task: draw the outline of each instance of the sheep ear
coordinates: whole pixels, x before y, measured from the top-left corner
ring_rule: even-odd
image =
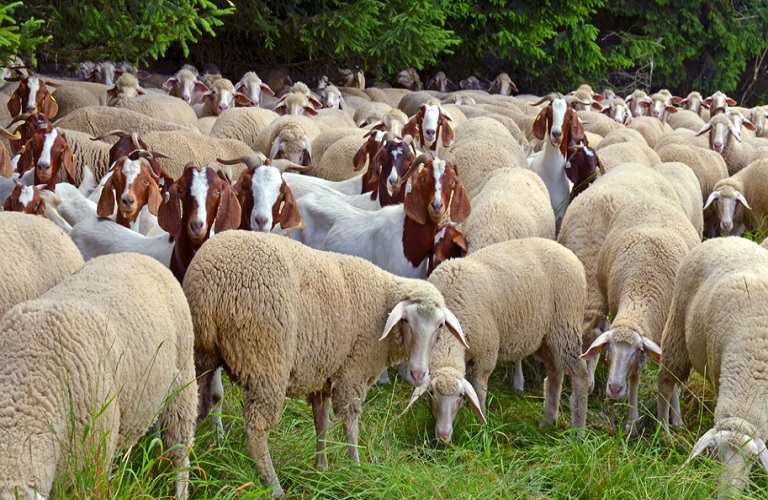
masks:
[[[441,309],[445,316],[446,324],[451,332],[462,344],[465,348],[469,349],[468,343],[457,318],[446,306]]]
[[[713,191],[709,196],[703,208],[703,210],[705,210],[709,207],[712,202],[719,199],[721,194],[721,191],[717,190],[719,191]]]
[[[202,82],[198,81],[196,81],[194,85],[195,90],[205,93],[205,92],[209,92],[210,89]]]
[[[694,446],[690,456],[683,465],[684,467],[705,450],[714,447],[717,443],[717,431],[713,428],[705,433],[697,442]]]
[[[276,94],[274,92],[267,84],[263,83],[261,85],[261,91],[268,95],[273,96]]]
[[[470,382],[469,383],[464,377],[461,382],[463,391],[464,394],[477,417],[483,425],[487,425],[487,421],[483,414],[482,410],[480,407],[479,399],[477,394],[474,388]]]
[[[198,101],[198,103],[202,104],[206,102],[212,98],[213,93],[209,90],[202,94]]]
[[[661,353],[662,355],[661,348],[656,343],[646,337],[642,337],[642,342],[644,350],[656,364],[660,363]]]
[[[339,104],[340,108],[342,111],[346,111],[348,110],[347,105],[342,95],[339,100]]]
[[[590,360],[599,355],[602,350],[605,346],[610,344],[612,337],[612,329],[600,335],[597,339],[596,339],[585,353],[580,356],[580,358],[586,360]]]
[[[400,415],[401,416],[408,412],[412,405],[424,394],[431,389],[432,381],[428,380],[420,386],[415,387],[414,390],[406,407]],[[426,376],[429,377],[429,375]]]
[[[115,212],[115,196],[114,191],[115,187],[114,182],[115,175],[113,173],[109,178],[104,185],[97,206],[97,215],[100,217],[109,217]]]
[[[270,160],[275,159],[276,156],[280,150],[280,148],[281,142],[279,137],[280,136],[276,137],[270,150]]]
[[[177,84],[179,80],[175,77],[170,77],[172,78],[168,78],[162,85],[162,88],[169,90],[175,85]]]
[[[764,441],[764,440],[756,436],[751,438],[753,454],[756,455],[763,468],[768,472],[768,450]]]
[[[707,123],[697,132],[696,136],[699,136],[707,132],[711,129],[711,123]]]
[[[743,195],[743,194],[738,191],[735,191],[735,199],[743,204],[746,208],[751,210],[750,206]]]
[[[249,97],[241,93],[237,92],[235,94],[235,99],[237,103],[245,106],[249,106],[253,105],[253,103]]]
[[[745,118],[742,122],[742,126],[747,129],[751,131],[756,131],[757,129],[755,125],[749,120]]]
[[[736,106],[737,102],[731,98],[726,98],[726,102],[728,105],[729,106]]]
[[[405,310],[406,306],[411,302],[404,300],[398,303],[389,314],[389,315],[385,324],[384,331],[382,335],[379,340],[384,340],[390,332],[394,326],[402,320]]]

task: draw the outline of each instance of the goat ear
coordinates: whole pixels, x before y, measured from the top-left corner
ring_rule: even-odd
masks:
[[[13,198],[12,196],[8,196],[5,201],[2,207],[4,211],[8,212],[13,211]]]
[[[168,188],[165,194],[165,199],[158,211],[158,225],[175,238],[179,237],[181,233],[181,218],[180,195],[180,190],[184,189],[182,184],[183,180],[179,179]]]
[[[104,185],[97,206],[97,215],[100,217],[109,217],[115,212],[115,195],[114,193],[115,185],[114,181],[115,177],[114,171]]]
[[[20,175],[30,169],[34,167],[34,159],[33,154],[34,144],[31,138],[21,149],[20,157],[17,163],[17,171]]]
[[[42,111],[49,119],[53,119],[57,115],[59,107],[57,103],[50,93],[46,92],[43,100],[42,107]]]
[[[68,182],[75,184],[75,176],[76,172],[74,164],[74,155],[69,145],[67,144],[61,153],[60,160],[65,170],[67,177]]]
[[[3,144],[0,148],[0,177],[5,177],[9,178],[12,177],[13,169],[12,165],[11,156]]]
[[[404,199],[404,209],[407,217],[411,218],[417,223],[421,225],[425,224],[427,219],[427,203],[422,193],[423,190],[418,188],[413,189],[413,183],[415,180],[415,175],[410,180],[411,184],[406,184],[406,193]]]
[[[355,154],[353,158],[353,165],[355,171],[360,171],[365,165],[366,161],[366,157],[371,146],[370,141],[366,141]]]
[[[45,200],[41,198],[37,208],[35,212],[35,216],[36,215],[44,216],[45,214],[46,205]]]
[[[226,184],[222,190],[220,195],[216,218],[214,222],[215,232],[217,234],[230,229],[238,229],[240,225],[242,212],[241,207],[237,199],[237,196],[232,187]]]
[[[283,204],[280,211],[280,224],[283,229],[287,229],[299,225],[302,219],[298,204],[290,189],[284,180],[281,187],[281,192]]]
[[[573,115],[571,121],[571,131],[570,129],[571,136],[571,140],[576,141],[581,141],[585,136],[583,122],[575,111],[572,111]]]
[[[454,132],[452,128],[449,123],[449,119],[441,113],[440,118],[440,123],[443,134],[443,138],[442,143],[445,148],[449,147],[453,144],[454,140]]]
[[[423,115],[423,110],[422,112],[421,107],[415,116],[408,121],[402,130],[402,136],[409,135],[416,137],[417,133],[417,125],[420,121],[421,116]]]
[[[471,212],[471,207],[470,200],[463,186],[461,179],[457,176],[456,179],[456,183],[453,190],[453,197],[451,202],[450,215],[451,220],[455,222],[462,222],[468,217]]]
[[[148,209],[151,214],[157,216],[162,199],[159,187],[157,183],[154,179],[150,179],[148,198],[147,205],[148,203]]]
[[[21,97],[19,93],[18,88],[11,96],[7,104],[7,107],[11,116],[14,117],[21,113]]]
[[[545,138],[548,127],[549,115],[551,108],[548,106],[541,111],[537,116],[533,124],[532,130],[533,134],[537,139],[542,140]]]

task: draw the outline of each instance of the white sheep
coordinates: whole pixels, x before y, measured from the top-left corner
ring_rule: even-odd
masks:
[[[248,106],[259,107],[261,102],[260,97],[262,92],[269,96],[274,96],[275,94],[273,90],[265,83],[261,80],[255,72],[249,71],[244,74],[235,86],[235,92],[245,95],[249,100]],[[241,101],[237,101],[235,105],[243,105]]]
[[[685,99],[682,99],[676,103],[678,104],[682,104],[684,110],[688,110],[701,116],[706,109],[702,104],[704,99],[700,92],[696,91],[692,91],[687,95]]]
[[[115,107],[131,110],[167,122],[185,125],[189,125],[197,129],[198,117],[190,106],[176,98],[159,92],[149,92],[144,95],[129,99],[121,100],[114,103]],[[134,131],[120,123],[119,127],[130,131]],[[108,130],[114,129],[117,124],[113,122]]]
[[[307,117],[301,116],[284,116],[273,121],[260,133],[256,141],[256,150],[261,152],[271,159],[280,158],[286,158],[293,162],[307,166],[312,165],[312,141],[322,133],[317,124]]]
[[[323,89],[321,96],[322,103],[324,108],[333,109],[339,109],[343,111],[347,110],[346,102],[338,88],[333,85],[329,85]]]
[[[765,319],[765,304],[768,299],[768,252],[754,243],[740,238],[719,238],[706,241],[690,252],[682,262],[675,282],[674,293],[662,340],[662,368],[658,375],[658,418],[665,426],[671,422],[673,428],[679,427],[681,418],[677,385],[686,381],[692,368],[709,379],[717,390],[717,402],[714,412],[714,426],[701,437],[695,445],[686,464],[707,448],[715,448],[720,459],[724,464],[721,495],[730,497],[740,491],[748,481],[752,457],[757,457],[764,469],[768,470],[768,451],[764,442],[768,438],[766,398],[768,394],[764,373],[766,369],[763,353],[768,342],[768,326]]]
[[[3,277],[0,281],[0,317],[13,306],[21,302],[37,297],[58,283],[83,265],[83,257],[68,237],[50,222],[40,217],[34,217],[24,214],[9,212],[0,212],[0,236],[4,249],[0,256],[0,266],[4,269]],[[13,270],[23,265],[23,272]]]
[[[656,144],[664,135],[672,130],[670,126],[659,120],[653,117],[647,116],[640,116],[633,119],[628,128],[634,129],[641,133],[650,147],[654,148]]]
[[[145,256],[124,254],[95,259],[38,298],[18,305],[7,312],[0,321],[2,351],[8,356],[1,369],[2,380],[12,381],[0,397],[4,410],[0,419],[0,496],[20,495],[28,498],[51,494],[56,481],[69,485],[74,476],[100,462],[109,463],[117,451],[130,449],[159,417],[167,452],[177,472],[176,499],[187,499],[189,461],[188,454],[194,440],[197,385],[194,372],[193,346],[194,336],[189,309],[180,286],[169,271]]]
[[[650,97],[643,91],[639,89],[636,89],[629,95],[624,98],[626,104],[630,107],[633,117],[649,116],[650,112]]]
[[[747,166],[752,160],[755,154],[755,150],[750,144],[742,142],[741,133],[740,128],[736,126],[727,112],[714,114],[709,122],[698,131],[697,135],[709,134],[709,145],[712,150],[722,155],[727,165],[729,174],[732,175]],[[743,124],[748,129],[754,130],[754,126],[745,121]]]
[[[745,168],[731,176],[721,180],[715,185],[704,206],[705,211],[712,205],[720,224],[720,228],[723,233],[740,236],[747,230],[757,230],[763,232],[768,230],[768,200],[766,196],[768,192],[768,159],[763,159],[753,162]]]
[[[102,104],[109,106],[116,106],[124,100],[132,99],[140,95],[145,95],[146,91],[140,86],[138,80],[130,73],[123,73],[112,86],[107,89],[103,100]]]
[[[197,103],[192,106],[198,118],[208,116],[217,116],[229,108],[234,106],[235,101],[244,104],[250,104],[250,98],[236,91],[234,86],[230,80],[224,78],[220,78],[208,86],[208,90],[201,95]]]
[[[606,147],[600,148],[598,154],[603,168],[608,171],[621,164],[631,162],[643,163],[649,167],[661,162],[661,160],[655,150],[644,143],[631,142],[613,143]]]
[[[702,196],[700,183],[697,177],[691,168],[684,163],[680,162],[659,162],[651,168],[661,173],[673,186],[677,194],[684,212],[701,238],[703,231],[703,216],[702,205],[704,200]]]
[[[235,139],[239,140],[255,150],[258,144],[258,137],[261,132],[266,129],[269,124],[276,120],[280,116],[272,111],[257,107],[252,106],[248,107],[240,107],[230,108],[219,115],[216,119],[209,133],[211,137],[223,139]]]
[[[189,65],[184,65],[175,75],[169,78],[162,84],[162,88],[168,90],[170,96],[181,98],[185,102],[191,105],[195,102],[195,92],[204,93],[210,89],[198,79],[199,75],[197,69]]]
[[[462,259],[452,259],[437,268],[428,278],[444,295],[446,304],[456,315],[472,347],[466,350],[447,335],[440,333],[429,361],[430,379],[415,390],[409,405],[428,389],[432,394],[432,408],[436,421],[436,436],[443,441],[450,441],[453,429],[452,424],[464,398],[468,399],[481,421],[488,389],[488,379],[499,361],[518,361],[533,354],[544,362],[547,372],[544,393],[544,424],[554,424],[557,420],[563,375],[567,374],[571,380],[571,418],[574,428],[585,426],[589,379],[585,362],[578,357],[581,351],[580,331],[586,292],[583,268],[575,254],[553,241],[540,238],[528,238],[493,244]],[[465,364],[470,364],[474,372],[473,387],[465,378]]]
[[[343,416],[350,458],[359,462],[358,441],[358,418],[369,387],[387,366],[408,360],[408,379],[419,385],[429,376],[428,361],[432,344],[439,328],[445,325],[466,344],[460,325],[436,288],[425,281],[404,279],[385,272],[362,259],[314,250],[282,236],[252,232],[231,231],[218,235],[203,245],[193,259],[185,277],[184,286],[195,326],[195,361],[200,380],[201,417],[210,410],[212,371],[224,365],[232,379],[240,382],[245,401],[244,416],[249,449],[264,484],[272,488],[272,496],[282,496],[283,492],[271,459],[267,440],[269,431],[278,422],[285,397],[307,396],[312,405],[318,440],[317,466],[325,467],[325,444],[331,399],[336,413]]]
[[[696,113],[690,110],[683,109],[678,111],[677,113],[671,114],[666,118],[666,123],[670,125],[674,129],[678,129],[683,128],[698,132],[705,124],[702,118]]]

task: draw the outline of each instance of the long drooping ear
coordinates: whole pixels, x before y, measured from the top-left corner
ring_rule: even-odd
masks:
[[[461,179],[457,176],[456,179],[456,183],[453,189],[453,196],[450,209],[450,217],[453,222],[462,222],[471,214],[471,204],[467,193],[463,186]]]
[[[180,204],[180,195],[185,189],[182,177],[172,184],[167,190],[165,194],[165,198],[158,211],[158,225],[175,238],[179,237],[181,233],[181,228],[182,216]]]
[[[21,113],[21,98],[18,88],[11,96],[7,104],[7,107],[11,116],[14,117]]]
[[[263,92],[268,95],[273,96],[275,95],[274,91],[266,84],[265,83],[261,83],[261,92]]]
[[[387,336],[395,325],[402,319],[405,311],[406,306],[410,304],[410,301],[403,300],[398,303],[389,314],[384,329],[383,333],[379,340],[382,340],[387,337]]]
[[[613,332],[614,331],[610,330],[600,335],[592,344],[585,353],[580,356],[580,358],[585,360],[589,360],[593,358],[599,354],[606,345],[610,344],[612,337]]]
[[[418,178],[418,175],[411,178],[410,184],[406,184],[406,192],[404,198],[404,210],[407,216],[419,224],[422,225],[426,223],[428,214],[427,200],[425,198],[423,189],[413,188],[414,184]]]
[[[110,217],[115,211],[115,175],[114,171],[104,185],[97,206],[97,215],[100,217]]]
[[[644,351],[648,353],[649,357],[656,363],[660,363],[661,353],[662,355],[661,348],[656,343],[646,337],[642,337],[642,342]]]
[[[76,173],[74,163],[74,156],[71,149],[69,145],[67,144],[62,152],[60,156],[60,160],[64,168],[67,175],[67,181],[73,184],[75,183],[75,175]]]
[[[713,428],[705,433],[697,442],[694,446],[690,456],[683,465],[684,467],[705,450],[714,447],[717,443],[717,431]]]
[[[747,201],[741,192],[735,190],[734,195],[735,199],[743,204],[747,209],[751,210],[751,208]]]
[[[340,110],[345,111],[347,111],[348,110],[346,102],[343,97],[344,96],[340,96],[339,101]]]
[[[28,170],[34,168],[34,140],[30,139],[21,149],[20,157],[17,163],[17,173],[22,174]]]
[[[10,154],[4,145],[0,145],[0,176],[9,178],[12,177],[13,172],[13,168]]]
[[[353,162],[354,170],[357,171],[361,170],[365,166],[366,158],[371,147],[371,143],[369,140],[365,142],[355,154],[353,158]]]
[[[59,107],[57,103],[50,93],[51,92],[46,92],[43,100],[41,112],[43,112],[49,119],[53,119],[57,115]]]
[[[572,114],[571,119],[570,127],[571,139],[578,142],[584,139],[585,133],[582,121],[578,115],[575,111],[571,111]]]
[[[543,140],[546,135],[549,128],[549,123],[551,120],[551,106],[546,106],[537,116],[533,124],[532,131],[534,135],[537,139]]]
[[[283,180],[281,188],[281,193],[280,197],[283,204],[279,212],[280,224],[283,229],[294,227],[300,224],[302,219],[300,210],[297,202],[286,182]]]
[[[447,307],[443,307],[441,311],[445,314],[446,325],[451,332],[462,344],[465,348],[469,349],[468,343],[457,318]]]
[[[423,142],[423,135],[421,131],[421,124],[424,114],[424,106],[421,106],[416,113],[406,124],[403,128],[402,132],[402,136],[405,136],[407,134],[415,137],[417,134],[417,131],[420,136],[422,144]]]
[[[415,387],[413,392],[406,407],[400,415],[401,416],[408,412],[411,407],[420,397],[431,389],[432,383],[431,379],[428,378],[422,385]],[[429,375],[426,376],[429,377]]]
[[[229,185],[225,185],[222,189],[219,200],[216,217],[214,223],[215,233],[217,234],[223,231],[233,229],[238,229],[240,225],[242,212],[241,207],[237,199],[237,196],[233,188]]]
[[[465,378],[462,378],[461,385],[462,383],[462,389],[465,396],[477,417],[483,425],[487,425],[487,421],[482,412],[480,405],[478,396],[472,384],[468,382]]]
[[[150,183],[148,187],[148,198],[147,203],[149,212],[153,215],[157,216],[162,199],[160,191],[160,187],[154,179],[150,179]]]
[[[450,119],[441,112],[440,117],[439,123],[442,130],[443,136],[442,145],[447,148],[452,145],[454,141],[454,132],[452,128],[449,123]]]
[[[274,139],[274,141],[270,150],[270,154],[269,159],[271,160],[275,159],[276,155],[278,154],[280,150],[281,140],[279,136]]]
[[[711,129],[712,125],[710,121],[709,123],[705,124],[696,134],[696,136],[699,136],[707,132]]]
[[[716,190],[718,191],[713,191],[709,196],[704,206],[703,205],[703,210],[706,210],[710,205],[713,201],[720,199],[721,195],[721,190]]]

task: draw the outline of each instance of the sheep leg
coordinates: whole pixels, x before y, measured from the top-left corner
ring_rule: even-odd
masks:
[[[524,391],[524,376],[522,370],[522,360],[515,361],[515,371],[513,381],[513,386],[514,390],[518,395],[522,395]]]
[[[546,344],[542,344],[538,351],[534,354],[544,363],[547,373],[544,386],[544,418],[542,422],[542,426],[552,425],[556,423],[558,417],[559,407],[559,401],[562,387],[563,377],[563,371],[559,369],[555,361],[549,348]]]
[[[571,408],[571,419],[573,427],[579,429],[584,427],[586,423],[589,377],[586,361],[576,358],[574,364],[569,371],[569,376],[571,384],[571,396],[570,400]]]
[[[478,374],[475,376],[473,386],[478,396],[478,399],[481,409],[485,409],[486,405],[487,395],[488,381],[491,374],[491,370],[485,370],[480,373],[478,369]]]
[[[175,489],[175,495],[178,500],[185,500],[188,495],[189,473],[189,451],[193,446],[196,427],[195,414],[198,402],[193,383],[176,377],[170,389],[171,394],[175,394],[170,400],[160,419],[160,423],[163,429],[162,436],[166,453],[172,461],[174,468],[178,471]]]
[[[358,447],[359,430],[358,423],[358,417],[359,411],[355,411],[354,409],[349,409],[344,412],[344,428],[349,445],[348,454],[349,458],[359,463],[360,459]]]
[[[218,367],[214,372],[211,382],[210,390],[211,400],[213,407],[211,415],[211,420],[215,428],[218,441],[222,442],[225,436],[221,414],[222,413],[223,405],[224,390],[222,382],[222,368]]]
[[[271,488],[273,497],[284,497],[284,491],[281,486],[272,462],[268,444],[268,432],[278,421],[284,399],[285,390],[273,387],[271,391],[265,391],[263,385],[257,390],[243,387],[243,396],[245,408],[244,415],[248,450],[256,464],[261,480],[266,487]]]
[[[322,392],[316,392],[309,395],[308,398],[312,406],[317,439],[317,444],[316,467],[323,470],[327,465],[327,460],[325,451],[326,445],[326,437],[330,419],[329,414],[329,398]]]
[[[637,435],[637,429],[636,422],[639,418],[638,405],[638,401],[639,381],[640,375],[639,370],[637,372],[631,373],[628,380],[629,384],[629,413],[627,418],[627,422],[625,426],[625,433],[633,437]]]
[[[666,428],[670,425],[670,403],[674,412],[671,419],[673,430],[679,428],[681,421],[681,416],[679,398],[680,385],[686,381],[689,375],[691,366],[685,341],[685,323],[686,309],[683,301],[675,297],[671,306],[669,315],[663,332],[661,346],[663,355],[658,375],[657,420]]]
[[[681,416],[682,414],[680,408],[680,384],[675,384],[672,395],[672,399],[671,403],[672,407],[672,414],[670,419],[672,428],[676,430],[680,428],[681,422]]]

